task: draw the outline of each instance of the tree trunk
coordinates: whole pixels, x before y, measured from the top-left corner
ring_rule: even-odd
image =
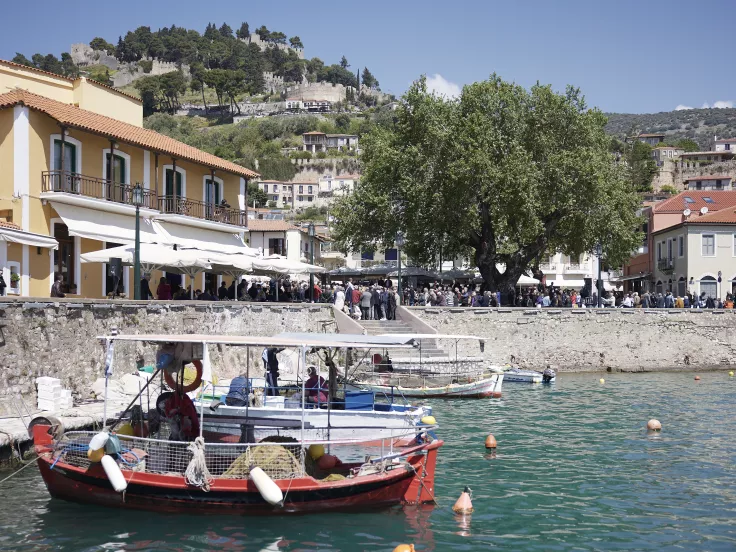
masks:
[[[201,86],[202,96],[203,102],[205,109],[205,113],[208,114],[208,108],[205,97],[204,88],[204,84],[202,81]]]

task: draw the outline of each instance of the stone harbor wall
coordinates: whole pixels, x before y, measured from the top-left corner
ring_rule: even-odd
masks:
[[[95,337],[108,334],[116,327],[120,333],[191,333],[271,336],[283,332],[332,332],[336,330],[331,305],[287,304],[257,304],[242,302],[179,302],[85,301],[37,299],[24,300],[0,298],[0,396],[0,401],[21,394],[29,404],[35,402],[35,377],[50,376],[60,379],[63,387],[72,390],[76,400],[87,398],[96,379],[104,375],[104,347]],[[135,371],[137,363],[143,366],[155,364],[156,346],[137,343],[117,342],[115,358],[115,379]],[[245,348],[214,347],[210,349],[213,371],[221,378],[230,378],[245,371],[246,361]],[[262,376],[261,348],[251,348],[251,368],[253,376]]]
[[[721,368],[736,365],[736,310],[712,311],[692,309],[654,310],[630,309],[561,309],[457,308],[411,307],[409,311],[442,333],[478,335],[489,339],[485,351],[496,364],[512,362],[526,368],[541,369],[549,365],[562,371],[641,371]],[[477,355],[477,342],[460,341],[459,355]]]

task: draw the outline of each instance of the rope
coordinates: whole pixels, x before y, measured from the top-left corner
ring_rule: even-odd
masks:
[[[207,467],[204,451],[204,447],[205,443],[203,437],[196,437],[194,442],[190,443],[187,448],[192,454],[192,458],[184,474],[187,482],[190,485],[202,488],[206,492],[208,492],[213,479]]]
[[[9,476],[1,480],[0,479],[0,484],[1,484],[8,480],[12,477],[19,473],[26,468],[32,465],[35,465],[35,462],[29,462],[21,467],[21,468],[14,472]]]

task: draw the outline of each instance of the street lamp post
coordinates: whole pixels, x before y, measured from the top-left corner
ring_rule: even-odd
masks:
[[[136,208],[135,221],[135,240],[134,263],[134,300],[141,300],[141,284],[140,261],[140,207],[143,203],[143,191],[140,184],[138,182],[132,192],[132,201]]]
[[[313,266],[314,262],[314,245],[315,227],[313,222],[310,222],[308,228],[308,234],[310,238],[310,243],[311,263]],[[310,271],[310,298],[311,302],[314,302],[314,274]]]
[[[400,305],[403,298],[402,289],[401,259],[401,249],[405,242],[404,234],[402,231],[398,231],[396,235],[397,254],[398,264],[398,287],[399,303]]]
[[[602,246],[600,242],[596,246],[596,254],[598,258],[598,276],[597,281],[598,295],[597,293],[598,298],[597,307],[600,308],[602,307],[602,292],[603,288],[602,281],[602,269],[601,265],[602,251]]]

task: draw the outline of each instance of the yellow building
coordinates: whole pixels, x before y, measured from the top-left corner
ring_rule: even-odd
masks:
[[[105,297],[114,290],[107,265],[81,263],[80,254],[135,241],[135,208],[132,202],[132,189],[139,183],[145,192],[141,211],[141,242],[164,243],[215,251],[234,250],[243,247],[247,224],[247,181],[258,173],[142,127],[142,107],[138,99],[84,79],[70,79],[0,60],[0,268],[12,294],[27,296],[49,296],[55,273],[61,275],[68,295],[94,298]],[[128,297],[132,297],[132,267],[123,270],[122,284]],[[214,275],[200,274],[194,287],[211,287],[218,282]],[[151,285],[153,292],[160,273],[155,273]],[[178,275],[167,275],[178,284]]]

